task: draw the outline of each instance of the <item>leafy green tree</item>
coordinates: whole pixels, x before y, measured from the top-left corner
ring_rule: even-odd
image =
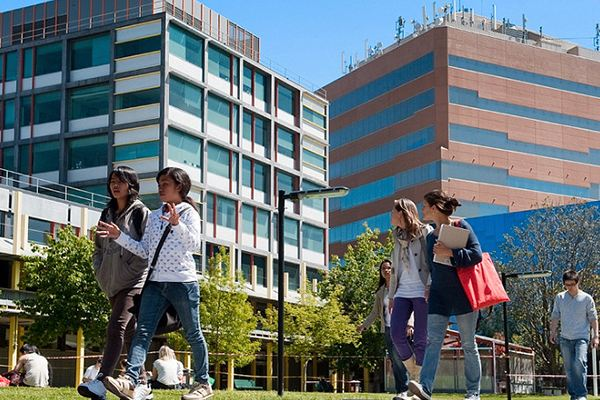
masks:
[[[511,323],[512,341],[533,348],[536,354],[536,372],[553,374],[561,372],[559,348],[549,342],[550,315],[555,295],[564,289],[562,285],[562,273],[568,269],[576,269],[581,275],[581,288],[598,300],[600,292],[600,278],[598,269],[600,265],[600,246],[596,245],[600,234],[600,214],[597,207],[574,205],[562,207],[547,207],[534,212],[523,225],[515,228],[513,233],[505,236],[505,242],[502,246],[502,252],[508,259],[498,267],[506,272],[530,272],[547,270],[552,272],[552,276],[544,279],[510,279],[507,285],[507,291],[511,300],[509,304],[509,318]],[[499,316],[490,322],[498,327]]]
[[[383,259],[389,258],[393,248],[393,241],[389,232],[385,239],[381,240],[381,234],[379,230],[372,230],[365,224],[365,231],[358,236],[354,244],[348,246],[342,260],[336,256],[332,257],[332,267],[326,278],[321,284],[321,293],[324,298],[330,301],[335,298],[341,306],[343,313],[348,316],[355,326],[362,322],[371,311],[379,277],[379,265]],[[330,355],[339,357],[337,366],[340,370],[349,370],[358,367],[365,367],[373,370],[380,365],[380,361],[385,353],[385,346],[379,324],[373,324],[371,328],[364,331],[357,343],[347,344],[342,344],[332,347]]]
[[[37,256],[25,257],[23,261],[21,288],[36,291],[34,298],[18,301],[18,305],[23,309],[26,315],[34,320],[26,334],[27,340],[40,345],[44,345],[59,339],[59,347],[64,347],[65,334],[76,334],[79,328],[83,328],[88,344],[103,344],[106,327],[110,313],[110,304],[96,282],[92,260],[94,248],[93,242],[85,237],[78,237],[70,226],[59,230],[55,238],[48,236],[46,246],[34,245],[32,249]]]
[[[236,366],[244,366],[251,362],[260,347],[260,342],[251,340],[250,333],[257,327],[257,320],[252,306],[244,289],[243,279],[239,276],[237,282],[230,274],[230,258],[225,247],[209,260],[209,266],[205,279],[200,282],[201,295],[200,308],[200,315],[203,331],[208,348],[211,353],[211,361],[219,365],[227,362],[230,358],[234,360]],[[183,338],[180,331],[169,336],[169,344],[176,350],[189,350],[187,343]]]
[[[353,322],[348,316],[344,314],[340,304],[336,296],[332,296],[330,300],[324,301],[320,299],[311,292],[307,291],[301,293],[301,299],[299,303],[285,303],[284,326],[284,333],[286,337],[286,355],[305,361],[302,366],[302,374],[306,378],[306,368],[311,357],[327,355],[333,347],[343,345],[354,345],[359,335]],[[277,331],[277,322],[278,312],[276,308],[268,308],[263,319],[263,328],[273,332]]]

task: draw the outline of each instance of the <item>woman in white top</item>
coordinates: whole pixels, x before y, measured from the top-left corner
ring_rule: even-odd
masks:
[[[152,377],[152,387],[156,389],[177,389],[181,388],[181,382],[183,375],[183,364],[175,358],[175,353],[170,347],[163,345],[159,350],[159,358],[153,362]]]
[[[22,379],[21,383],[23,386],[38,387],[47,387],[49,383],[49,373],[48,362],[46,358],[39,354],[37,346],[25,343],[19,350],[22,355],[19,359],[13,371],[18,372],[22,374]]]
[[[411,378],[418,379],[423,361],[427,340],[427,318],[428,312],[427,299],[430,283],[430,273],[426,255],[426,236],[433,228],[420,222],[416,206],[410,199],[400,199],[394,201],[394,206],[391,212],[391,222],[394,227],[394,248],[392,256],[392,263],[393,267],[388,298],[391,311],[391,336],[394,344]],[[406,327],[411,314],[414,314],[414,325],[413,346],[411,347],[406,337]]]
[[[200,218],[194,202],[188,195],[191,188],[191,182],[187,173],[180,168],[168,167],[158,173],[157,178],[159,195],[164,205],[150,214],[142,240],[136,241],[121,231],[115,223],[99,222],[98,236],[114,238],[115,242],[132,252],[151,261],[155,253],[164,230],[170,225],[171,230],[160,252],[156,265],[142,294],[136,332],[128,356],[127,370],[124,378],[106,377],[105,384],[107,389],[120,398],[146,398],[152,389],[140,383],[140,371],[146,359],[148,349],[161,317],[170,305],[174,307],[181,321],[184,332],[193,354],[195,377],[195,382],[189,393],[182,396],[182,400],[196,400],[210,398],[213,393],[208,381],[208,350],[200,327],[199,310],[200,293],[193,252],[200,248]]]

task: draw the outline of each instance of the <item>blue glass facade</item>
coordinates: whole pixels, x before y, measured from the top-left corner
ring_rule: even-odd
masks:
[[[435,100],[435,96],[434,89],[429,89],[403,101],[365,118],[352,123],[338,130],[331,132],[330,141],[332,148],[335,148],[356,140],[382,129],[398,123],[409,118],[418,112],[433,105]]]
[[[455,87],[449,87],[449,99],[450,103],[467,106],[484,110],[523,117],[537,120],[591,130],[600,132],[600,121],[538,109],[489,99],[481,98],[476,91]]]
[[[405,135],[395,140],[372,148],[354,156],[339,161],[330,165],[330,179],[334,179],[353,174],[385,163],[399,156],[399,155],[413,151],[433,142],[435,138],[435,130],[433,126],[428,127]]]
[[[389,73],[352,91],[337,99],[330,104],[330,118],[334,118],[385,93],[416,79],[433,71],[434,63],[434,57],[433,53],[429,53]]]
[[[567,80],[531,72],[480,61],[453,55],[449,55],[449,66],[473,71],[515,80],[547,87],[596,97],[600,97],[600,87]]]
[[[503,168],[488,167],[469,163],[464,163],[444,160],[442,163],[442,179],[452,178],[497,185],[542,192],[591,199],[600,199],[600,189],[598,184],[592,184],[589,188],[585,187],[552,182],[513,176],[509,175],[507,170]]]
[[[352,187],[347,196],[340,198],[334,198],[330,200],[330,211],[345,210],[391,196],[398,191],[427,182],[441,179],[441,165],[439,161],[435,161],[382,179],[371,182],[362,186]]]
[[[495,131],[455,124],[450,124],[449,129],[449,134],[450,140],[465,143],[490,147],[505,150],[531,154],[540,156],[549,157],[588,164],[600,165],[600,149],[590,149],[589,153],[576,151],[550,146],[542,145],[509,139],[506,132]]]

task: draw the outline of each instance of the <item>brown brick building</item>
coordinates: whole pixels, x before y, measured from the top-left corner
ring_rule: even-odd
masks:
[[[389,211],[395,198],[408,197],[420,205],[424,192],[441,187],[463,202],[459,215],[466,217],[495,214],[534,208],[545,201],[564,204],[579,200],[600,199],[600,53],[565,42],[502,26],[492,29],[491,23],[477,17],[472,23],[453,22],[449,15],[445,20],[391,46],[357,66],[354,70],[326,86],[330,107],[330,185],[346,185],[352,189],[347,197],[330,201],[331,254],[342,253],[347,243],[363,230],[363,222],[383,230],[389,228]]]

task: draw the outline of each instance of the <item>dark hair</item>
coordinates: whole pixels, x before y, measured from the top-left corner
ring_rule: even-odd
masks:
[[[139,198],[139,193],[140,187],[137,174],[135,170],[127,166],[117,166],[109,175],[107,181],[107,189],[110,199],[107,205],[110,209],[117,210],[117,200],[113,197],[110,185],[111,178],[114,176],[118,178],[121,182],[127,183],[128,187],[128,197],[127,206],[131,205],[135,200]]]
[[[379,281],[377,286],[377,290],[378,290],[383,286],[384,286],[386,282],[384,277],[382,276],[381,272],[384,264],[386,263],[392,264],[391,260],[387,259],[383,259],[385,260],[382,260],[379,266]]]
[[[37,346],[29,344],[30,343],[24,343],[19,350],[20,353],[27,354],[31,354],[33,353],[40,354],[40,352]]]
[[[194,201],[188,194],[191,188],[191,181],[188,174],[182,169],[175,167],[166,167],[160,171],[156,177],[156,181],[159,182],[160,178],[164,176],[169,178],[173,180],[176,185],[180,186],[179,194],[180,194],[182,201],[183,201],[189,204],[197,211],[197,207]]]
[[[442,213],[448,216],[453,214],[457,207],[461,206],[460,202],[455,198],[447,195],[444,191],[436,189],[425,194],[424,199],[429,206],[434,206]]]
[[[577,284],[579,281],[579,275],[575,270],[571,269],[564,272],[562,278],[563,283],[565,283],[567,281],[575,281]]]

